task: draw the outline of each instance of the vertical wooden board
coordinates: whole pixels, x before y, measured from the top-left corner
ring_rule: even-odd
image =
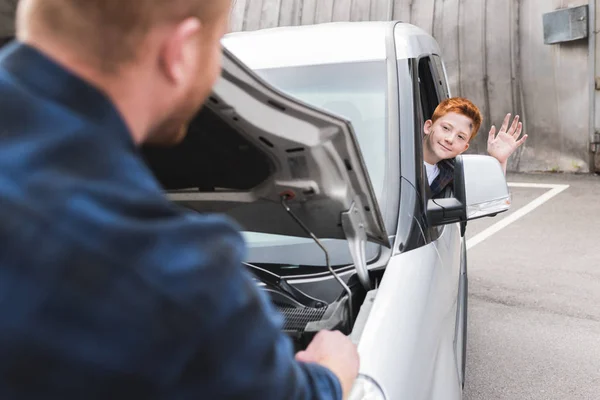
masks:
[[[561,153],[562,159],[559,165],[561,169],[576,170],[578,165],[588,164],[588,156],[587,147],[589,139],[588,135],[590,108],[588,79],[589,81],[588,44],[587,40],[579,40],[569,43],[562,44],[557,46],[558,50],[555,55],[555,77],[558,105],[558,117],[560,121]],[[588,0],[563,0],[563,6],[573,7],[588,4]]]
[[[260,26],[262,15],[262,6],[263,0],[247,0],[246,7],[245,20],[243,26],[243,30],[248,31],[256,30],[260,28]]]
[[[351,21],[368,21],[370,17],[370,6],[371,0],[354,0],[352,4],[351,13]]]
[[[398,20],[403,22],[410,23],[411,19],[411,14],[413,2],[418,0],[393,0],[393,11],[392,20]]]
[[[419,0],[413,2],[412,8],[411,23],[423,29],[431,34],[432,32],[433,21],[435,0]]]
[[[512,82],[511,87],[512,91],[511,108],[511,113],[520,115],[525,132],[527,129],[527,121],[528,119],[526,109],[523,100],[523,95],[521,59],[521,41],[520,37],[522,17],[521,16],[521,1],[517,0],[513,0],[509,2],[510,14],[509,26],[508,27],[510,36],[509,37],[511,49],[511,76]],[[523,156],[528,145],[522,147],[509,159],[508,166],[508,170],[519,170],[521,160],[528,158]],[[493,99],[491,101],[493,105]]]
[[[598,34],[600,27],[600,3],[596,5],[596,10],[595,15],[590,15],[590,18],[595,18],[595,32],[595,49],[593,50],[595,53],[595,71],[591,72],[596,76],[600,76],[600,35]],[[592,110],[592,115],[589,116],[594,119],[591,122],[594,128],[594,131],[600,129],[600,91],[595,90],[595,94],[592,101],[595,102],[595,110]]]
[[[434,0],[434,13],[433,18],[432,35],[438,40],[438,44],[443,35],[444,23],[444,6],[445,0]]]
[[[444,0],[441,5],[436,8],[436,14],[441,15],[440,23],[437,29],[441,32],[436,38],[440,46],[447,72],[450,90],[453,96],[461,96],[460,79],[461,75],[460,66],[459,46],[460,42],[459,34],[460,32],[458,23],[459,19],[459,0]]]
[[[524,108],[526,115],[527,130],[530,134],[528,141],[529,146],[540,146],[558,150],[561,146],[560,139],[560,133],[563,116],[558,106],[558,95],[556,89],[556,73],[556,54],[561,45],[543,45],[542,14],[554,10],[559,4],[558,0],[529,0],[521,4],[519,15],[519,40],[521,45],[520,52],[520,78],[522,82],[522,95],[524,99]],[[548,153],[548,165],[543,168],[552,168],[556,158],[553,150]]]
[[[485,47],[487,54],[486,66],[487,74],[487,84],[489,107],[484,115],[485,119],[481,129],[481,134],[487,133],[492,124],[500,126],[505,115],[509,112],[514,114],[519,112],[513,104],[513,91],[515,87],[512,77],[512,65],[511,28],[514,24],[511,5],[514,0],[487,0],[485,34]]]
[[[246,6],[247,0],[235,0],[233,4],[230,16],[230,22],[229,31],[235,32],[243,30],[243,28],[245,17]]]
[[[314,24],[315,22],[317,0],[302,0],[301,11],[301,25],[307,25]]]
[[[519,110],[520,114],[524,112],[523,106],[521,102],[521,95],[522,89],[521,85],[520,54],[521,49],[520,32],[520,0],[510,0],[510,24],[508,28],[510,30],[511,62],[512,93],[512,105],[515,110]]]
[[[276,27],[279,25],[279,18],[280,12],[281,0],[263,0],[261,17],[260,26],[261,29],[264,29]]]
[[[557,118],[559,122],[559,131],[561,146],[561,157],[571,159],[570,161],[563,159],[559,164],[560,170],[571,170],[576,169],[576,164],[588,163],[588,151],[587,153],[589,118],[589,92],[588,75],[585,67],[588,63],[588,45],[586,41],[579,41],[564,45],[559,45],[555,54],[555,77],[557,97]],[[532,137],[537,133],[533,132]]]
[[[352,0],[334,0],[332,21],[350,21],[351,11]]]
[[[281,0],[279,26],[295,26],[300,25],[301,21],[301,5],[302,0]]]
[[[386,21],[391,20],[391,16],[390,11],[393,0],[371,0],[370,20],[375,21]]]
[[[524,105],[527,115],[528,146],[535,147],[537,162],[542,155],[547,168],[569,169],[573,167],[565,160],[572,150],[572,143],[586,143],[585,139],[576,139],[580,137],[587,137],[585,122],[588,118],[587,109],[587,87],[585,83],[587,75],[586,45],[577,42],[554,45],[543,45],[543,30],[541,14],[552,11],[561,6],[561,1],[530,0],[522,8],[521,40],[522,44],[521,59]]]
[[[485,95],[484,74],[485,69],[484,58],[485,45],[484,34],[484,24],[485,2],[480,0],[460,0],[459,32],[460,40],[460,47],[459,52],[461,76],[461,95],[467,98],[480,108],[484,116],[487,111],[485,108],[486,99]],[[482,134],[471,143],[474,152],[485,152],[486,147],[486,138]]]
[[[318,0],[316,7],[315,23],[322,23],[331,22],[333,19],[333,12],[334,0]]]

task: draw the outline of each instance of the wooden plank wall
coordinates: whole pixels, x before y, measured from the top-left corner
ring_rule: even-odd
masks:
[[[586,40],[551,46],[543,44],[542,14],[560,8],[587,4],[589,0],[235,0],[231,17],[231,31],[262,29],[279,26],[302,25],[334,21],[399,20],[419,26],[434,36],[440,44],[445,61],[452,93],[472,99],[482,110],[485,120],[479,137],[471,148],[475,152],[484,152],[487,132],[491,124],[499,124],[506,112],[515,112],[523,116],[530,138],[521,155],[512,159],[511,170],[563,170],[586,171],[588,167],[588,126],[589,122],[588,73],[588,52]],[[14,11],[17,0],[0,0],[0,36],[12,34],[14,27]]]
[[[564,170],[587,171],[588,122],[589,102],[587,93],[588,53],[586,40],[565,44],[549,46],[543,43],[542,14],[563,7],[587,4],[588,0],[237,0],[234,5],[231,30],[253,30],[278,26],[301,25],[334,21],[399,20],[419,26],[434,36],[441,45],[453,94],[468,97],[481,107],[485,122],[473,147],[474,152],[485,152],[487,133],[492,123],[499,125],[507,111],[523,115],[529,137],[527,145],[512,161],[510,168],[514,170]]]

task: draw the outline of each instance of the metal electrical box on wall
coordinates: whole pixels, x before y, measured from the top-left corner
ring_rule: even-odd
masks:
[[[583,39],[588,37],[588,4],[581,6],[562,9],[552,12],[543,15],[544,39],[544,44],[553,44]]]

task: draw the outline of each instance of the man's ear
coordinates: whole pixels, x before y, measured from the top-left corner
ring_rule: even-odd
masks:
[[[432,125],[433,124],[431,120],[427,120],[424,125],[423,130],[423,131],[425,135],[429,135],[431,133],[431,129]]]
[[[199,44],[199,38],[201,30],[201,21],[197,18],[191,17],[182,21],[169,31],[168,35],[164,40],[159,55],[159,63],[161,71],[170,82],[176,84],[181,83],[189,73],[193,73],[198,57],[197,52],[202,50]]]

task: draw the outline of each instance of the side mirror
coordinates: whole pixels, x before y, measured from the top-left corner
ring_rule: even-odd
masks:
[[[428,217],[430,224],[434,226],[467,221],[489,216],[494,216],[508,210],[511,204],[511,197],[501,165],[496,159],[490,156],[478,155],[462,155],[455,158],[454,185],[454,197],[429,200],[427,210]]]

